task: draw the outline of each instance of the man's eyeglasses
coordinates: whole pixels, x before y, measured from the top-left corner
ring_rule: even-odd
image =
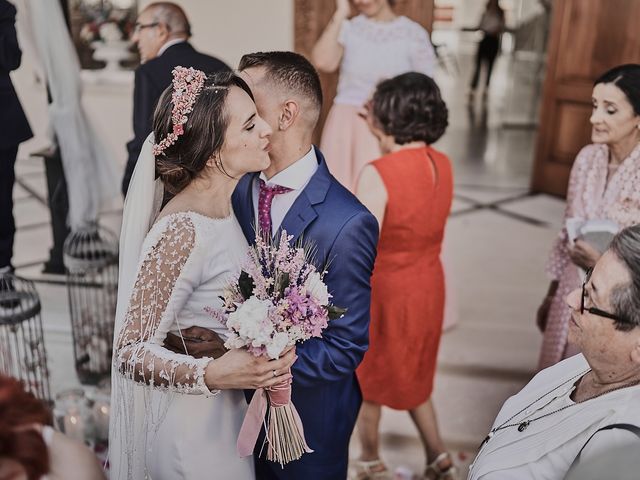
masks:
[[[135,23],[134,28],[134,33],[140,33],[143,29],[155,27],[159,25],[159,22],[155,22],[146,24]]]
[[[627,320],[619,316],[602,310],[594,307],[585,307],[585,299],[587,295],[586,286],[592,274],[593,268],[589,268],[586,273],[585,279],[582,285],[580,313],[584,314],[585,311],[591,314],[610,319],[614,320],[621,323],[629,323]]]

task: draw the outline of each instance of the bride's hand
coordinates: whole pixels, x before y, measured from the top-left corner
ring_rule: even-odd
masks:
[[[244,349],[235,349],[231,350],[218,359],[209,363],[205,371],[205,383],[210,390],[236,389],[253,389],[270,387],[292,378],[289,370],[297,358],[295,347],[286,352],[279,360],[271,360],[265,357],[256,357]]]

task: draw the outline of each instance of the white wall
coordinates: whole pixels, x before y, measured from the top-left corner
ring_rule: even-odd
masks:
[[[192,42],[197,49],[221,58],[233,68],[235,68],[242,54],[257,51],[282,50],[292,50],[294,41],[293,36],[293,0],[172,0],[185,10],[192,26]],[[139,2],[141,9],[153,1],[143,0]]]

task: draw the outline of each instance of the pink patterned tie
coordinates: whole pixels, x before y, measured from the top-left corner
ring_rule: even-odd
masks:
[[[291,191],[293,189],[278,185],[274,185],[270,186],[265,184],[264,180],[260,179],[260,186],[258,206],[258,215],[260,232],[268,238],[271,238],[271,229],[272,225],[271,214],[271,207],[274,196]]]

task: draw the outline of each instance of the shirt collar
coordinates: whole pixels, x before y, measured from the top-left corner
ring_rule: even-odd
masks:
[[[159,50],[157,56],[161,56],[168,48],[174,45],[181,43],[188,41],[187,40],[183,38],[176,38],[178,39],[173,39],[168,41],[164,44],[162,46]]]
[[[268,180],[262,171],[259,178],[269,185],[278,185],[289,188],[293,190],[297,190],[301,189],[306,185],[317,169],[318,163],[313,145],[308,153],[285,169],[278,173]]]

